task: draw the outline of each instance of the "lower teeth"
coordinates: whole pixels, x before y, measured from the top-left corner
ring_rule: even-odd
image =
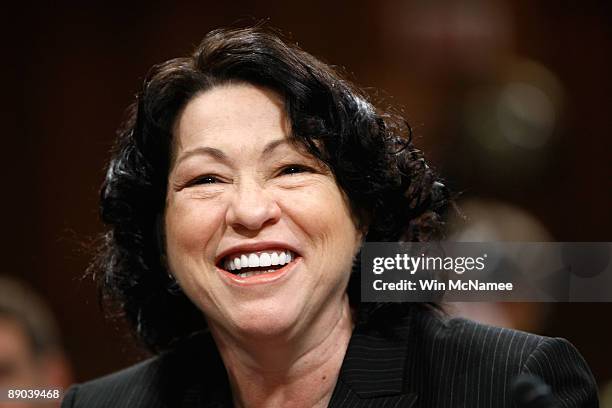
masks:
[[[246,272],[237,274],[237,276],[241,277],[243,278],[252,276],[266,273],[273,272],[276,270],[274,269],[268,269],[270,270],[262,271],[258,271]]]

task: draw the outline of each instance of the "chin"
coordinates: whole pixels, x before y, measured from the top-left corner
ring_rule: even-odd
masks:
[[[241,337],[258,338],[275,338],[291,335],[300,319],[300,314],[297,308],[293,308],[286,303],[278,303],[273,305],[255,305],[245,306],[239,310],[237,315],[233,316],[233,325],[235,329]]]

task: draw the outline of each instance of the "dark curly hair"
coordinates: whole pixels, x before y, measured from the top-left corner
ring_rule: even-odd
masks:
[[[169,274],[163,256],[160,229],[164,213],[173,124],[181,110],[196,94],[228,82],[244,82],[268,88],[278,93],[283,99],[291,125],[291,138],[331,169],[340,188],[346,193],[355,215],[367,229],[366,241],[426,241],[443,233],[443,216],[449,203],[448,192],[413,144],[411,128],[400,116],[376,110],[365,94],[345,79],[335,69],[290,43],[283,41],[278,33],[261,27],[221,29],[210,32],[190,56],[170,60],[152,68],[128,113],[128,120],[120,133],[101,191],[100,211],[102,220],[109,227],[93,267],[105,300],[112,300],[134,328],[136,333],[149,349],[156,352],[173,347],[191,334],[207,329],[203,313],[176,286]],[[347,288],[349,299],[362,323],[390,325],[392,320],[419,306],[415,304],[369,304],[360,302],[360,275],[356,264]]]

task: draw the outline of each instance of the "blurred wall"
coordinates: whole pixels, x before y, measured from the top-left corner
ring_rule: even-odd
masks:
[[[120,327],[103,320],[92,283],[81,278],[91,256],[88,244],[103,229],[97,218],[97,196],[109,150],[127,108],[150,65],[189,52],[209,29],[255,18],[269,18],[270,23],[290,34],[303,48],[331,63],[345,67],[351,78],[369,89],[372,95],[402,109],[416,130],[417,141],[456,190],[466,197],[499,200],[519,207],[536,217],[557,241],[610,241],[611,167],[612,16],[610,2],[496,1],[312,1],[306,2],[257,1],[166,3],[157,2],[36,5],[29,3],[5,11],[1,28],[3,41],[3,195],[5,272],[24,278],[45,295],[56,314],[79,382],[125,366],[143,357]],[[599,328],[612,312],[612,304],[555,304],[538,332],[569,338],[583,352],[600,382],[612,378],[612,335]],[[534,134],[530,140],[515,140],[523,134]],[[525,129],[514,137],[511,129]]]

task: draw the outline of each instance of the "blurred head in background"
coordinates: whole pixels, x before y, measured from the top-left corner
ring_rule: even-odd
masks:
[[[68,362],[61,348],[56,323],[49,309],[38,295],[23,283],[5,276],[0,276],[0,389],[14,388],[18,389],[65,388],[72,380]],[[32,404],[0,401],[0,407],[8,407],[13,408],[35,406],[39,407],[46,406],[37,401]]]

